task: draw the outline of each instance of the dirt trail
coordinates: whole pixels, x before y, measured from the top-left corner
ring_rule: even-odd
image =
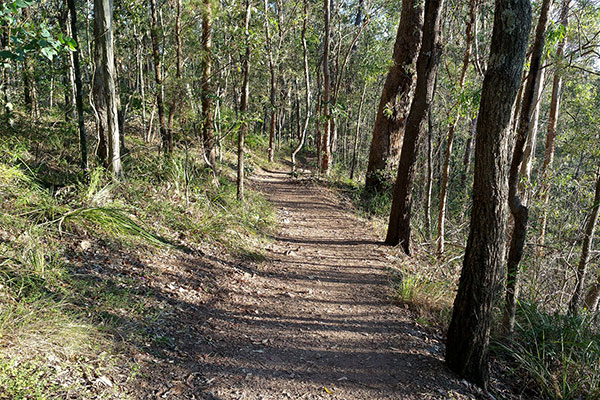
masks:
[[[205,395],[214,399],[397,399],[467,398],[465,389],[443,364],[443,348],[439,337],[433,337],[413,323],[404,309],[389,302],[386,249],[379,246],[369,226],[340,204],[340,199],[323,187],[305,180],[293,180],[285,173],[267,172],[254,179],[254,185],[266,194],[276,207],[281,228],[268,249],[267,261],[254,266],[236,265],[241,272],[220,301],[212,306],[211,316],[202,326],[202,333],[211,342],[211,351],[199,358],[206,382]]]

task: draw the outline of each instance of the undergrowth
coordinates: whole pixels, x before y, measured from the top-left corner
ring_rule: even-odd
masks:
[[[494,350],[508,358],[508,368],[522,387],[536,390],[538,397],[554,399],[600,399],[600,336],[593,315],[568,315],[557,313],[551,314],[532,304],[520,303],[517,310],[514,338],[510,340],[498,340]]]
[[[127,136],[129,151],[124,158],[127,176],[121,181],[114,181],[100,168],[92,168],[88,181],[84,180],[77,166],[77,142],[72,126],[57,121],[41,121],[39,126],[25,125],[1,130],[0,139],[0,399],[113,398],[118,395],[118,388],[110,382],[110,372],[115,371],[132,379],[137,370],[135,363],[126,359],[123,346],[137,341],[159,344],[166,339],[143,326],[159,322],[163,311],[149,300],[153,293],[139,287],[146,272],[110,276],[111,263],[120,261],[115,252],[152,254],[219,246],[230,254],[254,258],[261,258],[260,244],[275,221],[267,200],[248,189],[246,202],[242,204],[236,198],[234,174],[226,153],[217,182],[211,170],[205,167],[200,152],[179,150],[168,159],[134,136]]]

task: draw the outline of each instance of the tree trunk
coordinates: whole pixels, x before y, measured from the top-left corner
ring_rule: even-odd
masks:
[[[151,36],[153,55],[155,76],[156,88],[156,99],[162,143],[163,148],[166,154],[172,153],[174,144],[172,136],[167,128],[163,96],[164,96],[163,80],[162,71],[161,58],[159,50],[159,35],[160,33],[158,21],[158,12],[156,0],[150,0],[151,12]]]
[[[547,130],[545,149],[545,155],[541,173],[540,174],[541,178],[540,191],[542,198],[542,215],[540,223],[540,232],[538,241],[539,247],[538,255],[542,258],[543,252],[543,246],[545,242],[548,202],[549,204],[550,179],[552,172],[552,168],[554,157],[557,126],[560,107],[560,103],[562,87],[562,76],[564,72],[562,67],[564,48],[566,44],[566,35],[564,35],[558,45],[555,57],[555,69],[554,73],[550,107]],[[571,0],[563,0],[560,19],[566,33],[568,26],[568,18]]]
[[[275,146],[276,120],[277,113],[276,106],[276,71],[273,58],[272,42],[270,32],[270,26],[268,18],[268,4],[267,0],[264,0],[265,31],[270,75],[270,114],[269,137],[268,160],[269,162],[273,162],[274,158]]]
[[[585,297],[584,304],[587,310],[592,313],[596,313],[598,310],[598,306],[600,302],[600,274],[597,280],[594,284],[590,289]]]
[[[388,73],[382,92],[373,131],[366,176],[366,188],[373,191],[382,191],[387,181],[392,179],[392,173],[399,157],[402,143],[404,126],[410,109],[416,74],[415,67],[422,40],[423,13],[424,13],[423,1],[403,0],[401,17],[394,46],[393,63]]]
[[[102,38],[101,27],[99,21],[94,19],[94,58],[93,95],[93,108],[96,120],[97,142],[95,153],[104,167],[108,168],[109,164],[108,135],[108,122],[107,107],[105,91],[105,83],[104,70],[102,66],[102,48],[99,42]]]
[[[489,376],[488,353],[490,330],[495,305],[500,291],[500,277],[505,257],[508,187],[507,183],[508,143],[512,110],[521,79],[528,37],[531,25],[531,5],[529,0],[497,0],[489,61],[483,84],[478,118],[475,154],[475,172],[473,190],[473,203],[469,235],[460,279],[447,338],[446,362],[453,371],[482,387],[487,387]]]
[[[427,149],[427,162],[425,198],[425,230],[427,243],[431,240],[431,202],[432,192],[433,170],[433,145],[432,141],[433,133],[433,125],[431,109],[428,115]]]
[[[446,151],[442,174],[442,180],[440,190],[440,195],[438,219],[437,254],[444,254],[445,228],[445,221],[448,185],[450,169],[450,160],[452,152],[453,143],[455,130],[461,115],[460,110],[461,104],[457,102],[456,109],[457,109],[454,120],[449,127],[446,146]],[[466,38],[465,53],[463,59],[463,63],[459,79],[458,86],[459,92],[462,92],[470,59],[473,37],[473,28],[477,12],[478,0],[470,0],[469,13],[469,21],[466,27]]]
[[[36,86],[33,66],[30,61],[31,61],[28,57],[24,57],[23,64],[23,74],[24,100],[26,109],[34,119],[40,118]],[[28,22],[31,16],[31,7],[25,7],[23,10],[23,18]]]
[[[182,101],[184,95],[183,91],[182,72],[182,51],[181,26],[182,0],[176,0],[175,36],[176,52],[176,72],[175,79],[176,77],[175,87],[172,95],[167,124],[168,136],[173,138],[173,126],[176,112]]]
[[[292,152],[291,156],[292,168],[292,172],[295,172],[296,164],[296,155],[302,148],[305,141],[310,119],[310,105],[311,101],[309,68],[308,57],[308,51],[306,37],[306,33],[309,15],[309,4],[308,0],[304,0],[304,11],[305,13],[301,35],[301,39],[303,48],[304,76],[305,84],[305,93],[306,113],[303,126],[301,131],[298,145]],[[298,109],[301,107],[298,101]]]
[[[146,122],[147,118],[146,111],[145,85],[144,78],[144,73],[142,57],[143,45],[143,33],[140,32],[140,34],[136,36],[137,46],[136,56],[137,60],[138,78],[138,83],[139,85],[138,90],[140,94],[141,98],[142,116],[142,126],[146,128]],[[147,143],[149,140],[148,135],[144,135],[144,139]]]
[[[109,170],[116,179],[123,174],[120,156],[119,131],[117,105],[115,82],[114,42],[113,37],[113,4],[112,0],[94,0],[95,40],[97,49],[96,53],[98,57],[96,68],[101,70],[101,78],[102,92],[105,104],[105,124],[106,156],[107,166]]]
[[[202,59],[202,70],[203,68],[201,99],[202,105],[202,135],[204,148],[204,152],[206,161],[216,175],[216,158],[215,139],[213,131],[213,112],[211,96],[212,96],[211,80],[212,58],[212,19],[211,0],[204,0],[204,8],[202,16],[202,48],[203,52]]]
[[[67,121],[75,120],[76,116],[76,88],[74,68],[74,57],[73,52],[68,52],[67,58],[66,75],[68,86],[65,90],[66,97],[65,98],[65,116]],[[66,35],[69,37],[73,37],[72,26],[70,22],[71,14],[70,10],[67,5],[65,16],[63,22]]]
[[[240,116],[243,122],[238,135],[238,154],[237,177],[237,200],[244,201],[244,141],[248,131],[248,114],[249,88],[250,50],[250,40],[249,27],[251,15],[251,0],[245,0],[246,6],[244,23],[245,29],[245,53],[242,60],[242,73],[243,77],[242,90],[240,101]]]
[[[594,200],[592,204],[591,211],[585,226],[585,233],[576,277],[577,281],[575,290],[569,304],[569,314],[577,314],[583,293],[585,282],[587,266],[590,256],[590,251],[592,246],[593,238],[600,210],[600,168],[598,168]],[[589,301],[591,303],[590,299],[586,299],[586,306]]]
[[[71,18],[70,22],[71,26],[72,37],[76,44],[76,48],[73,53],[74,73],[76,92],[76,104],[78,119],[79,137],[81,157],[81,166],[84,176],[87,177],[88,173],[88,163],[87,140],[85,128],[84,118],[83,89],[81,77],[80,60],[80,48],[78,39],[77,20],[77,16],[75,4],[75,0],[67,0],[67,2]]]
[[[465,145],[465,151],[463,159],[463,170],[461,174],[460,185],[460,190],[466,197],[467,193],[467,177],[470,169],[471,159],[471,155],[473,144],[475,138],[477,122],[477,116],[472,119],[470,131]]]
[[[542,61],[548,15],[552,0],[543,0],[539,19],[536,30],[527,82],[521,99],[522,105],[509,175],[509,193],[508,202],[514,223],[508,256],[505,306],[502,326],[506,335],[511,335],[513,331],[515,314],[518,296],[518,279],[519,265],[523,254],[526,236],[529,210],[526,201],[522,201],[519,191],[520,172],[527,140],[531,132],[532,120],[536,105],[538,87],[542,84],[539,80],[540,76],[539,72]]]
[[[353,151],[351,165],[350,180],[353,180],[355,171],[358,154],[358,149],[359,143],[361,122],[362,116],[362,112],[364,101],[365,96],[368,85],[368,81],[365,81],[362,92],[359,104],[357,120],[356,121],[356,128],[353,147]]]
[[[427,117],[433,97],[437,69],[443,48],[441,38],[442,12],[443,0],[426,0],[423,30],[423,40],[416,66],[417,78],[415,93],[407,120],[402,149],[394,191],[387,235],[385,243],[389,245],[400,245],[406,254],[410,254],[410,240],[411,230],[410,225],[412,201],[412,192],[416,170],[416,163],[420,139],[425,131],[427,122]]]
[[[331,0],[323,0],[324,4],[324,23],[325,25],[323,53],[323,95],[322,108],[324,123],[325,124],[323,137],[322,138],[322,157],[321,170],[326,175],[330,174],[331,154],[331,142],[330,142],[332,123],[329,110],[330,94],[330,80],[329,61],[330,35],[330,12]]]
[[[320,171],[322,158],[322,133],[321,128],[320,119],[322,115],[322,82],[320,70],[319,66],[317,66],[317,89],[318,87],[317,95],[316,114],[317,118],[315,118],[316,141],[317,155],[317,170]]]
[[[546,70],[541,68],[538,72],[539,73],[535,107],[532,117],[531,126],[528,135],[521,166],[520,174],[522,178],[519,184],[519,190],[521,194],[523,203],[526,204],[529,200],[531,192],[531,176],[533,165],[535,158],[535,151],[537,143],[537,137],[539,125],[539,118],[541,110],[543,92],[545,87],[544,83]]]

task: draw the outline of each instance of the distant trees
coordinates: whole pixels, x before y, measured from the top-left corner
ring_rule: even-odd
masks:
[[[519,193],[521,173],[521,166],[524,161],[525,150],[528,139],[531,135],[533,125],[538,122],[533,120],[537,103],[538,86],[543,84],[540,80],[547,22],[551,4],[551,0],[543,0],[540,15],[535,34],[535,38],[531,54],[531,60],[526,85],[522,92],[521,107],[512,158],[509,173],[509,182],[508,201],[514,224],[511,237],[507,262],[507,285],[503,326],[506,334],[512,334],[517,303],[518,287],[518,272],[525,244],[525,240],[529,215],[529,210],[527,206],[526,193]]]
[[[576,274],[576,285],[575,290],[569,302],[569,313],[577,313],[582,301],[591,247],[600,211],[600,169],[598,169],[596,175],[597,176],[593,201],[591,208],[585,227],[581,253]],[[598,290],[595,286],[590,289],[590,293],[585,297],[585,304],[590,310],[595,311],[599,297]]]
[[[508,146],[511,116],[514,102],[520,83],[527,42],[531,24],[531,6],[529,0],[497,0],[494,15],[494,24],[489,61],[483,85],[477,125],[477,136],[475,152],[475,171],[473,191],[473,203],[469,233],[460,280],[447,337],[446,362],[452,370],[483,387],[487,386],[489,377],[488,352],[490,331],[493,315],[492,310],[500,292],[500,276],[505,258],[506,217],[508,190],[507,180]]]
[[[559,40],[554,58],[555,63],[553,80],[552,85],[549,119],[547,129],[544,159],[541,172],[541,193],[543,204],[543,209],[540,224],[540,231],[538,241],[540,245],[538,254],[542,254],[545,241],[547,218],[547,212],[550,195],[550,178],[553,166],[555,149],[558,120],[560,109],[560,103],[562,92],[564,69],[564,49],[567,42],[567,33],[571,0],[562,0],[560,16],[560,26],[564,31]]]
[[[303,55],[304,76],[305,88],[305,101],[306,111],[304,123],[301,129],[301,134],[297,146],[291,153],[292,172],[295,172],[296,164],[296,156],[303,146],[306,140],[307,132],[309,126],[311,113],[310,111],[311,103],[310,71],[308,56],[308,49],[306,35],[308,27],[309,13],[309,0],[304,0],[304,13],[305,13],[302,26],[301,36]],[[301,107],[298,103],[298,109]]]
[[[276,72],[273,53],[273,48],[270,28],[270,24],[268,18],[268,1],[264,0],[265,35],[266,41],[266,46],[268,58],[270,78],[269,95],[270,106],[269,135],[268,161],[273,163],[275,148],[276,115],[277,117],[276,108]]]
[[[459,97],[455,101],[455,116],[449,126],[446,144],[446,152],[442,170],[442,176],[440,186],[440,195],[438,217],[437,252],[441,255],[444,251],[445,237],[445,230],[446,206],[448,194],[447,192],[448,188],[450,172],[450,160],[457,126],[461,116],[460,110],[462,106],[461,101],[460,92]],[[462,66],[458,81],[458,90],[462,91],[466,78],[467,70],[471,61],[471,55],[474,37],[474,29],[476,21],[478,5],[478,0],[470,0],[468,18],[465,30],[466,42]]]

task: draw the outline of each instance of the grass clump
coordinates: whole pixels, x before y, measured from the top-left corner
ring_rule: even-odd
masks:
[[[392,200],[392,189],[388,188],[382,191],[373,191],[365,189],[364,185],[345,177],[341,171],[334,175],[331,181],[334,187],[340,191],[351,200],[354,206],[359,212],[362,217],[373,217],[383,219],[388,218],[390,213]]]
[[[416,313],[418,319],[427,325],[438,326],[447,326],[450,320],[453,300],[451,296],[454,288],[455,282],[447,279],[442,279],[429,269],[416,266],[412,263],[405,262],[401,264],[399,269],[392,269],[390,273],[391,277],[393,292],[393,299],[398,303],[407,305],[412,311]]]
[[[498,342],[495,350],[508,357],[510,370],[517,376],[524,387],[535,387],[540,397],[554,399],[600,399],[600,335],[594,322],[594,316],[587,314],[579,315],[549,314],[533,304],[522,303],[518,306],[513,340]]]

